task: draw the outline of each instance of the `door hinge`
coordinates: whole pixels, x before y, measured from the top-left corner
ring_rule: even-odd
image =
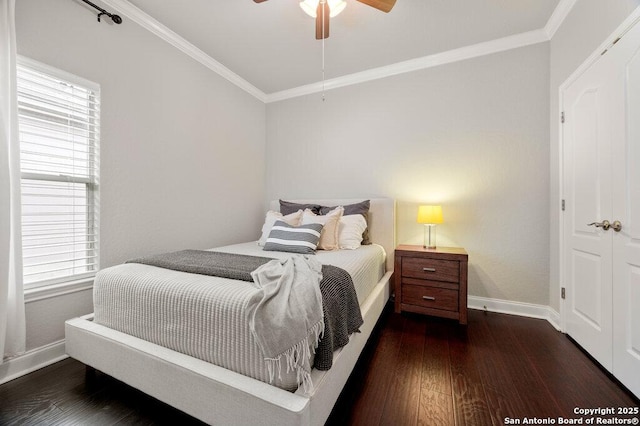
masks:
[[[562,211],[565,211],[565,201],[563,198],[561,201],[561,207]]]
[[[566,298],[566,294],[565,289],[563,286],[561,289],[561,298],[564,299]]]
[[[565,114],[563,110],[561,113],[561,123],[565,123]]]

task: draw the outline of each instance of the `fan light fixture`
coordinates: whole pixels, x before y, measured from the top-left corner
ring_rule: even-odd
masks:
[[[300,2],[300,6],[305,13],[314,18],[318,17],[317,16],[317,8],[320,0],[303,0]],[[330,17],[334,17],[343,11],[346,6],[346,2],[343,0],[326,0],[329,6],[330,13],[329,14]]]
[[[330,33],[330,18],[336,16],[343,11],[347,3],[343,0],[300,0],[300,6],[304,12],[316,20],[315,31],[315,38],[318,40],[323,40],[329,37]],[[394,6],[397,0],[357,0],[358,2],[386,13],[390,12]],[[252,0],[256,3],[262,3],[268,0]]]

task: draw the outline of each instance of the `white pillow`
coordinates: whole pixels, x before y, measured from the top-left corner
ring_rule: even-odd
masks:
[[[318,245],[318,249],[325,250],[336,250],[340,248],[338,238],[338,229],[339,221],[345,209],[341,206],[339,206],[324,215],[315,215],[310,209],[306,209],[303,214],[302,221],[302,225],[317,223],[324,225],[322,231]]]
[[[259,246],[264,246],[273,226],[277,220],[281,220],[292,226],[299,226],[301,223],[303,212],[302,210],[298,210],[298,211],[285,216],[284,216],[279,212],[269,210],[266,214],[264,223],[262,227],[262,233],[258,243]]]
[[[348,249],[352,250],[360,247],[363,239],[363,233],[367,227],[367,222],[361,214],[350,215],[342,216],[339,221],[338,234],[339,245],[340,249]]]

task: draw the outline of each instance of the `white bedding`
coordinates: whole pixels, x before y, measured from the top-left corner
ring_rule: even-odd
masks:
[[[386,254],[382,246],[375,244],[362,246],[355,250],[344,250],[328,251],[318,250],[315,255],[320,263],[337,266],[347,271],[352,277],[360,305],[369,294],[371,290],[384,274]],[[216,251],[280,259],[284,259],[293,255],[292,253],[269,251],[265,251],[254,242],[248,242],[212,249]]]
[[[268,373],[261,353],[249,330],[244,313],[244,307],[249,297],[256,291],[251,283],[210,276],[191,274],[139,264],[131,263],[105,269],[96,276],[94,287],[95,322],[108,327],[212,363],[262,381],[268,382]],[[381,246],[371,245],[357,249],[329,252],[318,251],[317,257],[321,263],[334,265],[344,269],[352,276],[359,302],[363,302],[371,290],[384,274],[385,254]],[[214,249],[219,251],[275,258],[281,258],[293,255],[289,253],[263,251],[255,242],[251,242]],[[292,391],[297,388],[295,374],[284,372],[273,385]]]

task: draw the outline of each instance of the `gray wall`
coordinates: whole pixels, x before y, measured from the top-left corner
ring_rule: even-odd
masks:
[[[77,1],[19,0],[16,6],[18,53],[98,83],[102,90],[101,133],[101,252],[102,268],[114,265],[134,256],[184,248],[205,248],[257,238],[263,216],[265,161],[265,105],[126,18],[122,25],[114,25],[107,19],[97,23],[94,11]],[[86,291],[27,304],[27,347],[34,348],[62,339],[64,319],[92,312],[91,292]]]
[[[560,239],[559,235],[560,187],[559,164],[560,160],[559,131],[559,87],[625,19],[640,4],[640,0],[579,0],[552,39],[550,45],[550,191],[550,213],[551,219],[549,231],[550,235],[550,293],[549,302],[551,307],[558,312],[560,303]]]
[[[345,197],[386,196],[398,199],[397,243],[422,244],[422,225],[416,224],[417,205],[426,202],[442,203],[445,223],[437,228],[438,245],[464,246],[470,254],[469,295],[548,305],[549,192],[549,44],[536,45],[329,91],[323,103],[319,93],[267,105],[267,197]]]
[[[551,42],[330,91],[323,102],[318,94],[265,105],[127,19],[120,27],[105,21],[97,24],[94,12],[78,1],[18,0],[17,5],[18,53],[99,83],[102,89],[101,194],[102,267],[110,266],[133,256],[189,247],[202,248],[255,238],[262,220],[263,205],[255,201],[281,197],[339,197],[386,196],[398,199],[398,243],[422,243],[422,227],[414,222],[418,203],[442,202],[446,223],[438,227],[438,244],[465,246],[470,254],[470,294],[558,307],[559,281],[557,212],[559,208],[558,145],[558,87],[638,4],[640,0],[579,0]],[[63,338],[63,320],[92,311],[90,290],[27,304],[27,348],[36,348]]]

